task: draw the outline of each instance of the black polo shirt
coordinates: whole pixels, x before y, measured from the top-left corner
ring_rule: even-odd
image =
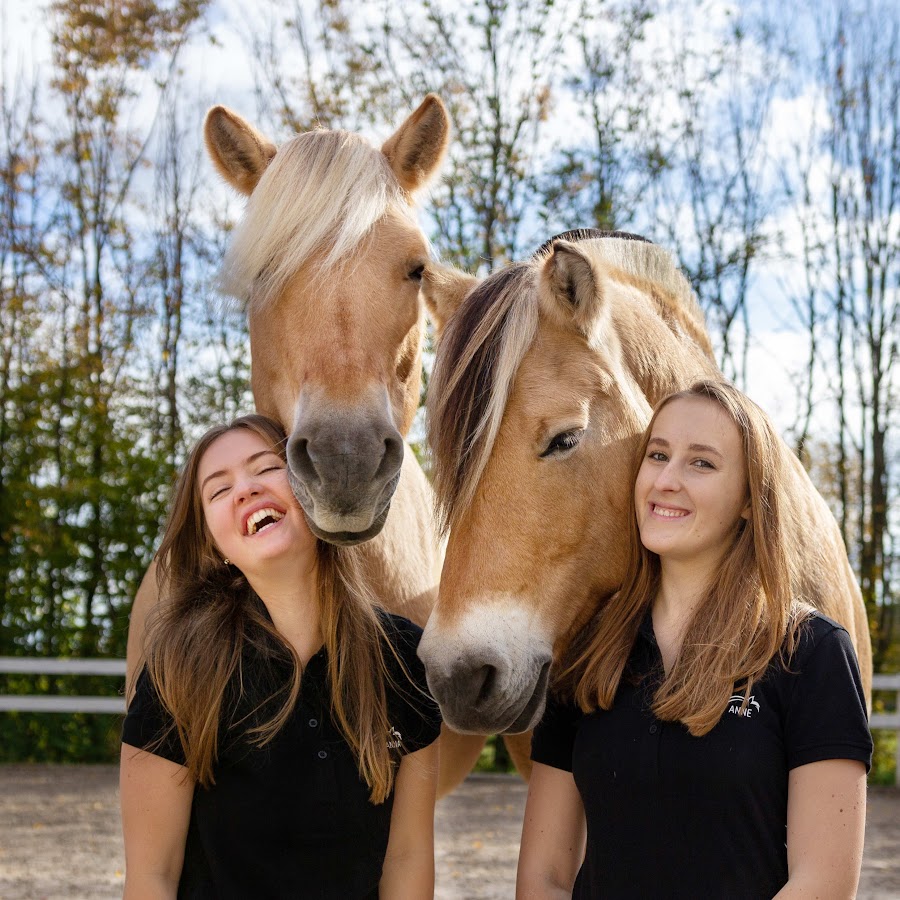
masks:
[[[682,724],[656,720],[649,707],[663,670],[649,614],[642,626],[611,710],[584,714],[575,706],[551,701],[532,741],[533,760],[572,772],[584,806],[588,831],[586,854],[575,885],[573,898],[691,898],[726,898],[730,900],[771,898],[787,881],[786,829],[789,770],[821,759],[846,758],[871,764],[872,743],[857,662],[848,633],[832,620],[815,613],[805,624],[788,672],[776,661],[754,689],[747,711],[740,712],[741,697],[733,696],[717,725],[703,737],[692,737]]]
[[[369,787],[359,776],[356,760],[332,720],[327,683],[327,657],[324,648],[311,658],[303,673],[301,693],[294,713],[275,738],[263,749],[253,748],[243,736],[244,728],[220,730],[219,757],[214,769],[215,786],[195,789],[182,874],[177,896],[188,898],[312,898],[316,900],[352,900],[376,897],[389,835],[393,795],[380,805],[369,803]],[[388,648],[384,654],[396,686],[387,688],[390,733],[383,736],[398,756],[421,749],[439,737],[440,713],[427,691],[424,669],[416,654],[422,629],[400,616],[384,616],[385,627],[414,684],[407,681]],[[141,675],[123,727],[123,743],[142,748],[152,747],[170,721],[145,670]],[[152,752],[183,765],[184,753],[176,735]],[[234,720],[247,710],[240,706]]]

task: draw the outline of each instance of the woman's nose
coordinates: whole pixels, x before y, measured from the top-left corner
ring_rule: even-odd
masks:
[[[676,490],[680,487],[680,480],[676,468],[669,461],[658,473],[655,483],[655,487],[659,490],[671,491]]]
[[[246,478],[239,481],[236,485],[234,495],[236,502],[243,502],[251,498],[259,493],[259,486],[255,479]]]

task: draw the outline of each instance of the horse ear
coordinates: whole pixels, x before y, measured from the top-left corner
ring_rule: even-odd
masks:
[[[588,336],[603,306],[603,301],[599,274],[590,258],[574,243],[561,240],[555,242],[543,265],[541,279],[549,295],[551,310],[570,322],[574,322],[579,331]]]
[[[430,93],[419,106],[381,148],[401,186],[411,194],[429,182],[441,164],[449,142],[450,120],[444,104],[437,95]]]
[[[210,109],[205,118],[203,130],[207,151],[217,171],[231,186],[244,195],[250,195],[277,151],[276,147],[240,116],[223,106],[215,106]]]
[[[465,298],[480,280],[456,268],[428,264],[423,275],[421,290],[425,303],[435,327],[437,340],[439,341],[445,327]]]

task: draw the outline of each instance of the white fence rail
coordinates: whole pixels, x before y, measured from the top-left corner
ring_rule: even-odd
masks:
[[[0,674],[75,675],[125,676],[125,660],[115,659],[93,659],[0,657]],[[0,694],[0,711],[55,712],[73,713],[78,712],[125,713],[125,696],[68,696],[8,695]]]
[[[878,729],[890,730],[894,731],[897,737],[897,743],[895,755],[895,784],[900,785],[900,673],[894,674],[874,674],[873,679],[873,690],[894,692],[894,712],[873,714],[870,719],[870,726],[873,730]]]
[[[117,676],[125,678],[125,660],[115,659],[87,659],[0,657],[0,674],[91,675]],[[125,713],[125,701],[123,696],[112,697],[13,695],[0,695],[0,711]],[[895,781],[900,786],[900,687],[900,673],[894,674],[876,674],[873,679],[873,690],[894,692],[894,712],[876,713],[871,716],[870,723],[871,728],[895,731],[898,737],[895,764]]]

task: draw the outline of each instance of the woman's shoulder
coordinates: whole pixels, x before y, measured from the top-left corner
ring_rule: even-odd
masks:
[[[810,609],[802,615],[797,623],[796,640],[791,659],[793,663],[802,663],[807,661],[820,650],[826,651],[830,647],[834,648],[853,647],[850,635],[842,625],[818,610]]]
[[[123,743],[149,751],[184,766],[186,759],[185,754],[176,730],[174,720],[161,698],[156,685],[148,669],[144,665],[137,679],[135,690],[123,722],[121,739]]]
[[[836,621],[821,612],[809,609],[796,624],[796,632],[792,650],[787,645],[773,661],[767,681],[780,691],[787,691],[787,696],[803,695],[806,691],[827,689],[835,692],[835,696],[846,688],[854,694],[862,695],[861,681],[855,647],[847,630]]]
[[[419,645],[423,632],[422,628],[403,616],[397,615],[378,608],[377,612],[381,625],[383,640],[386,644],[383,652],[388,672],[392,679],[397,679],[398,675],[403,675],[401,682],[409,680],[422,685],[426,682],[424,666],[417,654]]]
[[[871,763],[872,741],[867,722],[866,698],[862,685],[856,653],[849,634],[838,622],[817,611],[810,611],[799,624],[795,651],[772,679],[773,692],[769,697],[777,702],[781,711],[789,769],[826,759],[856,759],[869,767]]]
[[[410,620],[404,617],[379,608],[377,612],[386,637],[395,647],[407,649],[411,648],[414,654],[417,649],[423,633],[423,629]]]

